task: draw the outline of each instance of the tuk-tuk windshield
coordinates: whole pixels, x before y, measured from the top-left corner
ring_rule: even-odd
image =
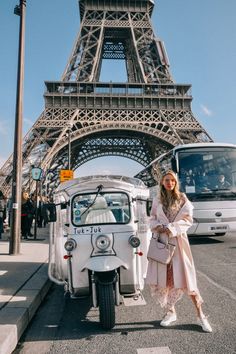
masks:
[[[72,203],[72,221],[75,226],[79,226],[91,224],[111,224],[115,223],[124,224],[128,223],[130,220],[130,210],[129,199],[127,194],[122,192],[104,192],[99,194],[93,193],[77,195],[73,198]]]

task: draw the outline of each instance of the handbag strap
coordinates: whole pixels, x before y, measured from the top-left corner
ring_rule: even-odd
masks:
[[[154,233],[156,234],[152,233],[152,238],[158,241],[159,240],[160,234],[156,233]]]
[[[158,233],[154,234],[153,232],[152,234],[152,238],[156,240],[157,241],[159,241],[160,238],[160,234]],[[160,241],[162,243],[166,245],[167,246],[169,244],[173,246],[176,246],[174,244],[170,243],[169,242],[169,237],[167,234],[167,242],[164,242]]]

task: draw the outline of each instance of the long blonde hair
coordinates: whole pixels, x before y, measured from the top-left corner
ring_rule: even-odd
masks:
[[[163,174],[160,180],[160,201],[162,205],[166,208],[177,208],[179,205],[181,201],[181,198],[182,194],[179,189],[179,184],[177,176],[174,171],[170,170],[169,170]],[[164,177],[169,174],[175,179],[175,185],[174,189],[169,192],[168,193],[163,185],[163,183]]]

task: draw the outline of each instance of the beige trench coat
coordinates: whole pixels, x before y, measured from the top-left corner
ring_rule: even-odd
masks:
[[[196,273],[193,259],[187,235],[187,230],[192,224],[193,207],[190,201],[188,199],[178,213],[171,224],[163,211],[162,205],[155,200],[154,200],[151,212],[150,225],[152,231],[156,226],[165,224],[171,232],[169,236],[171,243],[176,245],[176,249],[172,261],[173,270],[174,288],[181,288],[187,291],[188,294],[193,295],[197,295],[197,302],[203,303],[197,286]],[[167,266],[149,259],[146,279],[146,283],[156,285],[160,288],[166,288],[167,270]],[[161,240],[166,242],[168,237],[165,233],[160,235]]]

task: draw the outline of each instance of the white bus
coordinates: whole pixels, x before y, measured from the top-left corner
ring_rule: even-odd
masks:
[[[189,235],[222,236],[227,232],[236,232],[236,145],[220,143],[196,143],[176,146],[168,152],[155,159],[150,165],[135,176],[143,180],[145,184],[151,188],[151,191],[157,191],[155,186],[158,182],[161,173],[170,169],[174,170],[177,174],[180,182],[181,191],[184,192],[194,205],[194,222],[188,233]]]

